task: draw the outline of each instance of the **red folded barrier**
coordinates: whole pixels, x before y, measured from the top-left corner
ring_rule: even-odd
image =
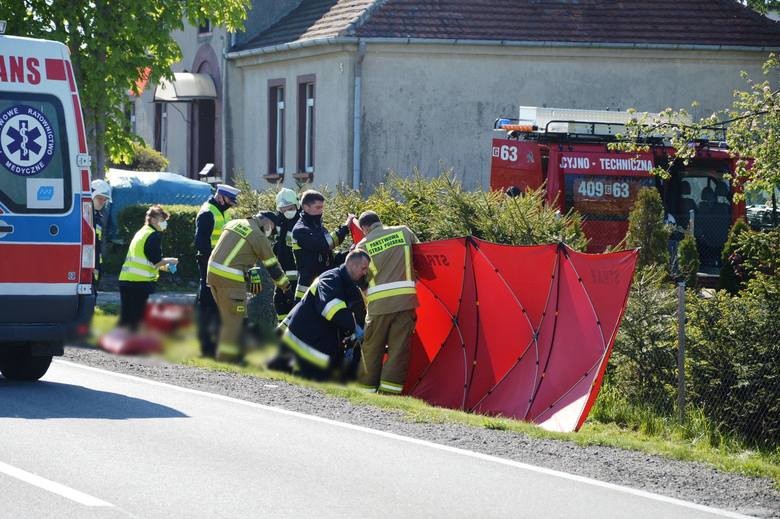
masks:
[[[160,338],[152,335],[132,333],[125,329],[121,328],[116,328],[99,338],[98,345],[101,349],[114,354],[125,355],[143,355],[157,353],[161,352],[163,348]]]
[[[421,398],[436,405],[531,421],[551,430],[573,432],[582,426],[596,398],[627,299],[637,257],[637,250],[595,255],[577,252],[564,245],[517,246],[499,245],[471,238],[460,238],[414,245],[414,259],[420,303],[416,332],[413,338],[405,393]]]

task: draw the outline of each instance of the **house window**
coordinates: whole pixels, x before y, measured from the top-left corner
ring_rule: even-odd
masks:
[[[283,175],[285,171],[284,154],[285,134],[284,130],[285,122],[285,87],[284,80],[273,80],[269,82],[269,169],[268,171],[269,177],[275,177],[279,175]]]
[[[164,127],[166,122],[167,114],[167,105],[164,103],[155,103],[154,108],[155,108],[154,121],[154,149],[160,152],[164,152],[163,147],[164,135],[165,131]]]
[[[209,34],[212,32],[211,29],[210,19],[205,19],[199,24],[198,29],[198,34],[200,35],[205,34]]]
[[[298,78],[298,172],[310,176],[314,171],[314,142],[315,132],[314,127],[315,86],[314,76],[302,76]]]

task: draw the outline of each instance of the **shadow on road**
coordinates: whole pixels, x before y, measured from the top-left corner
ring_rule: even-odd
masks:
[[[46,419],[67,418],[81,418],[114,420],[160,418],[186,418],[186,415],[172,408],[144,400],[119,394],[89,389],[80,386],[50,382],[38,382],[28,383],[8,381],[0,377],[0,418]]]

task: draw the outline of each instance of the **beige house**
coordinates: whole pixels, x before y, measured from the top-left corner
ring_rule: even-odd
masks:
[[[245,34],[209,36],[218,57],[228,38],[232,43],[225,56],[214,114],[221,122],[221,148],[214,155],[221,171],[244,174],[257,188],[269,183],[361,186],[367,190],[383,180],[390,169],[406,175],[416,169],[429,176],[449,167],[470,187],[488,185],[493,120],[500,115],[516,116],[519,106],[530,106],[657,111],[667,107],[689,107],[694,100],[700,103],[694,115],[703,115],[729,105],[733,89],[745,87],[739,71],[743,70],[758,78],[769,51],[780,49],[780,26],[732,0],[621,1],[519,0],[292,0],[274,3],[273,13],[264,2],[256,1]],[[177,171],[191,173],[201,164],[192,128],[168,126],[166,148]],[[198,72],[192,49],[185,47],[183,69]],[[181,116],[168,107],[168,125]]]

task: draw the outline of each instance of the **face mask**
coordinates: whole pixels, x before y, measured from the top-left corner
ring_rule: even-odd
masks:
[[[295,210],[290,210],[288,211],[282,212],[286,219],[290,220],[294,218],[297,214],[297,211]]]
[[[158,223],[158,227],[160,231],[164,231],[166,230],[168,225],[166,220],[163,220]]]

